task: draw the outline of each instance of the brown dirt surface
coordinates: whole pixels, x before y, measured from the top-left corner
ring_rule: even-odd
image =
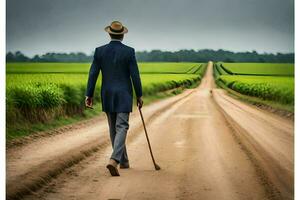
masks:
[[[104,118],[93,124],[47,138],[43,137],[21,146],[7,150],[7,185],[8,197],[14,198],[18,196],[24,199],[66,200],[81,199],[93,200],[106,199],[154,200],[169,199],[226,199],[230,200],[245,199],[293,199],[293,155],[294,138],[293,122],[233,99],[221,90],[215,88],[212,72],[212,64],[210,61],[206,74],[198,88],[188,90],[179,95],[158,102],[145,107],[143,111],[155,159],[162,169],[158,171],[154,170],[138,111],[134,111],[130,119],[130,126],[127,142],[127,147],[131,169],[120,169],[121,177],[111,177],[105,167],[111,152],[111,148],[108,138],[107,123]],[[32,194],[27,194],[30,189]]]

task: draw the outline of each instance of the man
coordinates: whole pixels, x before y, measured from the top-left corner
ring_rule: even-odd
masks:
[[[121,168],[129,168],[129,163],[125,143],[128,127],[129,129],[129,113],[132,112],[133,95],[132,86],[133,84],[137,100],[137,106],[141,109],[143,104],[142,95],[142,89],[140,77],[135,55],[135,50],[128,46],[122,44],[123,36],[129,31],[121,22],[113,21],[110,26],[105,27],[105,31],[109,33],[111,39],[110,43],[95,49],[94,58],[89,73],[86,95],[86,99],[85,103],[87,107],[92,108],[95,85],[100,71],[102,75],[101,98],[102,104],[102,110],[106,113],[108,121],[111,141],[112,143],[113,151],[107,167],[112,176],[119,176],[118,167],[117,169],[119,163]]]

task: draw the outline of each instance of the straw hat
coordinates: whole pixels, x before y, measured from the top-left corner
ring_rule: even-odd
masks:
[[[117,21],[113,21],[110,26],[105,27],[105,31],[111,34],[117,35],[121,35],[127,33],[128,31],[128,29],[124,26],[123,26],[121,22]]]

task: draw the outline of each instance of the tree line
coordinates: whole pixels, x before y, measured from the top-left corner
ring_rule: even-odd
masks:
[[[257,53],[256,51],[248,52],[235,52],[219,49],[221,50],[217,50],[204,49],[199,51],[191,50],[181,50],[172,52],[170,51],[163,51],[159,50],[145,51],[136,52],[136,57],[139,62],[206,62],[210,61],[235,62],[259,62],[282,63],[294,63],[294,53],[275,53],[277,54],[269,53]],[[93,55],[88,55],[84,53],[80,52],[74,53],[47,53],[40,55],[36,55],[30,58],[19,51],[14,52],[8,52],[6,55],[6,62],[91,62],[93,58]]]

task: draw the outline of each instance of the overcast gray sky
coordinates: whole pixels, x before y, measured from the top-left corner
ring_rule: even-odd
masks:
[[[95,47],[106,43],[109,39],[103,28],[113,20],[119,20],[130,30],[123,41],[137,50],[147,50],[158,49],[174,51],[180,49],[225,49],[235,51],[249,51],[256,50],[260,52],[294,52],[294,4],[293,0],[7,0],[7,22],[6,27],[7,51],[20,50],[30,56],[47,52],[80,52],[91,53]]]

